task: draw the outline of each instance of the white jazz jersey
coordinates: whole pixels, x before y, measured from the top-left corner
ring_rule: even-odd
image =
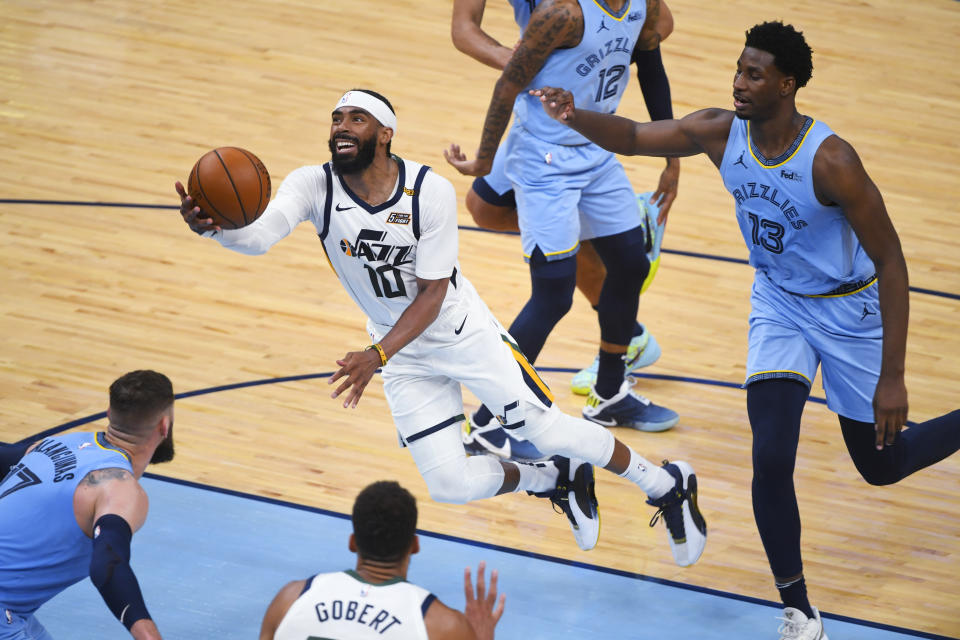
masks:
[[[213,235],[224,247],[246,254],[260,254],[291,232],[300,223],[309,219],[315,227],[329,262],[348,293],[375,325],[390,328],[418,294],[417,278],[432,280],[449,278],[453,286],[448,287],[441,313],[459,300],[461,293],[459,267],[457,260],[458,242],[455,189],[448,180],[431,171],[429,167],[393,156],[399,167],[399,177],[392,197],[382,204],[371,206],[356,196],[330,163],[298,168],[287,177],[261,217],[245,228],[219,231]]]
[[[305,640],[312,638],[335,640],[427,640],[428,636],[423,618],[426,610],[435,598],[429,591],[399,578],[376,585],[364,581],[354,570],[342,572],[319,574],[308,581],[302,594],[290,607],[277,629],[273,640]]]

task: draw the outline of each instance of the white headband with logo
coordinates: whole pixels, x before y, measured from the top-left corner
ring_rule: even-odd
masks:
[[[397,133],[397,119],[394,113],[385,102],[370,94],[362,91],[348,91],[341,97],[336,106],[335,110],[344,107],[355,107],[360,108],[368,112],[384,126],[393,129],[394,135]]]

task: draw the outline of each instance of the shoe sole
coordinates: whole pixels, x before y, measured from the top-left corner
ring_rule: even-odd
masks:
[[[675,562],[680,566],[686,567],[696,563],[702,555],[705,548],[707,535],[707,525],[698,505],[698,491],[696,474],[688,463],[682,462],[673,462],[685,477],[684,489],[688,496],[682,506],[685,532],[687,532],[687,540],[690,536],[689,532],[695,529],[703,538],[703,543],[697,551],[695,557],[688,559],[683,563]]]
[[[596,534],[592,535],[590,540],[583,540],[581,534],[585,531],[582,526],[573,531],[576,541],[581,550],[588,551],[595,547],[599,539],[601,522],[598,503],[596,506],[589,504],[595,512],[595,518],[588,517],[580,507],[580,503],[577,499],[575,490],[571,490],[568,495],[568,505],[577,520],[591,521],[595,519],[596,523]],[[595,491],[595,478],[593,466],[585,462],[578,466],[571,482],[575,487],[578,483],[577,476],[581,474],[582,469],[586,469],[582,473],[590,476],[580,481],[585,483],[587,487],[587,501],[596,500]]]
[[[623,424],[613,420],[606,421],[589,415],[584,411],[582,415],[584,419],[591,421],[606,427],[620,427],[629,428],[645,432],[662,432],[670,429],[679,422],[679,416],[666,421],[654,423],[641,423]]]

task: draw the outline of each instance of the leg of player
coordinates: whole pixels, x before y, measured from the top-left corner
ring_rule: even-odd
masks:
[[[603,261],[607,271],[598,305],[598,314],[601,330],[601,344],[596,382],[588,397],[583,413],[584,418],[606,426],[624,426],[647,431],[662,431],[670,428],[678,422],[679,416],[670,409],[655,404],[631,390],[635,380],[625,376],[626,354],[633,331],[642,285],[649,271],[649,261],[645,253],[646,240],[644,228],[640,225],[627,231],[593,239],[594,248]]]
[[[510,327],[509,332],[528,362],[534,363],[552,329],[570,309],[576,284],[576,261],[574,257],[548,261],[540,250],[536,249],[530,259],[531,296]],[[492,419],[494,415],[487,406],[481,406],[468,421],[468,431],[465,441],[470,445],[470,433],[474,433],[473,439],[481,438],[494,445],[484,447],[502,456],[508,446],[504,444],[507,437]],[[510,455],[506,457],[534,459],[543,457],[540,452],[530,447],[519,447],[517,441],[509,441]]]
[[[569,478],[570,484],[569,509],[564,507],[582,549],[591,549],[599,534],[599,517],[593,487],[594,483],[592,470],[581,469],[591,465],[601,467],[631,481],[647,494],[649,504],[658,508],[649,525],[654,527],[662,517],[668,533],[668,539],[675,562],[682,567],[696,563],[705,548],[707,529],[697,501],[697,479],[691,466],[685,462],[667,462],[661,467],[652,464],[614,436],[606,429],[594,423],[565,414],[554,406],[545,411],[530,405],[525,411],[525,425],[517,430],[520,435],[528,439],[541,451],[570,459]],[[586,545],[581,542],[589,530],[593,544]],[[596,518],[589,518],[589,504],[596,513]],[[563,479],[561,474],[558,485]]]
[[[960,409],[939,417],[909,427],[897,435],[894,443],[877,450],[875,444],[875,429],[872,423],[862,422],[838,415],[847,448],[857,469],[869,484],[879,486],[894,484],[915,472],[942,460],[960,450]]]
[[[467,208],[475,222],[480,228],[496,231],[519,231],[516,208],[512,190],[502,194],[498,194],[481,178],[476,179],[474,185],[467,193],[465,203]],[[480,192],[486,194],[481,197]]]
[[[809,603],[802,567],[800,540],[801,525],[793,478],[802,412],[810,391],[805,384],[791,379],[771,379],[751,383],[747,388],[747,408],[753,435],[753,476],[752,489],[754,514],[758,529],[784,609],[780,631],[782,638],[819,640],[826,638],[818,610]]]
[[[519,231],[514,193],[509,182],[497,174],[489,176],[476,178],[466,196],[465,203],[476,224],[481,228],[497,231]],[[511,436],[497,422],[492,420],[492,414],[482,406],[465,420],[462,435],[464,447],[469,455],[476,455],[490,453],[506,459],[527,460],[539,460],[545,457],[531,443]]]
[[[664,232],[665,224],[658,224],[659,206],[650,202],[651,192],[636,195],[645,234],[645,252],[650,263],[650,267],[641,289],[641,295],[645,292],[652,282],[658,270],[660,262],[660,250]],[[591,242],[583,240],[578,256],[577,286],[596,311],[598,307],[603,281],[606,271]],[[630,373],[653,364],[658,360],[661,354],[661,349],[655,338],[642,323],[636,322],[626,356],[626,373]],[[599,355],[591,365],[575,374],[571,382],[571,392],[580,395],[587,395],[596,382],[599,360]]]

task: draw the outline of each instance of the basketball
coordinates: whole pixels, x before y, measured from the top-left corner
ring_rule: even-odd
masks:
[[[266,208],[271,196],[271,182],[267,169],[257,156],[246,150],[235,147],[220,147],[205,154],[197,161],[190,173],[188,181],[188,194],[202,211],[201,216],[212,218],[214,224],[226,229],[234,229],[246,226],[258,218]]]

